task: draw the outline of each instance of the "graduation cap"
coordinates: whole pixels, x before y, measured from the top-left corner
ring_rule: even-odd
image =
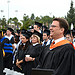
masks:
[[[6,29],[10,31],[10,32],[14,32],[15,31],[11,28]]]
[[[35,30],[34,29],[34,33],[32,33],[40,37],[41,40],[42,38],[42,34]]]
[[[45,31],[44,29],[44,33],[47,33],[45,34],[50,35],[50,30],[46,29]]]
[[[45,29],[48,29],[47,26],[41,26]]]
[[[42,27],[42,23],[36,22],[35,21],[35,25],[39,26],[37,27]]]
[[[31,37],[33,33],[29,31],[26,32],[30,35],[28,36]]]
[[[28,40],[31,36],[30,33],[26,30],[25,29],[21,31],[21,34],[27,38]]]
[[[21,31],[21,35],[22,34],[26,33],[27,30],[26,29],[22,29]]]

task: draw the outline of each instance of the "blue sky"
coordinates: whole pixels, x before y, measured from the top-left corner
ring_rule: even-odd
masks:
[[[23,18],[24,13],[27,15],[29,15],[29,18],[33,12],[35,16],[40,16],[38,17],[47,15],[52,17],[53,15],[57,17],[62,17],[63,16],[64,17],[67,13],[69,11],[70,7],[71,0],[9,0],[10,1],[9,4],[9,18],[12,17],[12,18],[16,16],[19,20],[22,20]],[[2,18],[3,14],[7,20],[8,18],[8,3],[7,2],[8,0],[0,0],[0,17]],[[75,6],[75,0],[73,0],[74,4],[74,8]],[[15,12],[15,10],[18,10],[18,12]],[[2,9],[3,11],[2,13],[1,11]]]

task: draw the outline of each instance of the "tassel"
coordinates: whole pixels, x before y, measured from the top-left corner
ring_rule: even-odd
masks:
[[[3,30],[2,32],[2,37],[3,35]]]

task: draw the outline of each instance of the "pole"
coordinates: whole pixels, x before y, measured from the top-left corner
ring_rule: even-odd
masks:
[[[9,19],[9,5],[10,1],[9,0],[7,1],[8,5],[8,21]],[[9,26],[9,21],[8,24]]]

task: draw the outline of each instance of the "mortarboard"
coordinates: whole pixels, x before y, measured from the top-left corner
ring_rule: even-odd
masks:
[[[27,30],[23,29],[22,28],[21,34],[27,38],[28,40],[31,36]]]
[[[10,31],[10,32],[14,32],[15,31],[11,28],[6,29]]]
[[[39,26],[37,27],[42,27],[42,23],[36,22],[35,21],[35,25]]]
[[[44,29],[44,33],[47,33],[45,34],[50,35],[50,30],[46,29],[45,31]]]
[[[40,37],[41,40],[42,38],[42,34],[35,30],[34,29],[34,33],[32,33]]]
[[[29,36],[30,37],[31,37],[33,33],[29,31],[27,31],[27,32]]]
[[[41,26],[45,29],[48,29],[47,26]]]
[[[28,30],[24,29],[21,29],[21,34],[27,33],[25,32]]]

